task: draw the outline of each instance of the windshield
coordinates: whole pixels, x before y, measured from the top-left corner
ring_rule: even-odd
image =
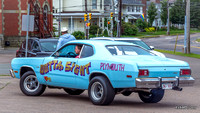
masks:
[[[110,45],[106,46],[106,47],[111,54],[114,55],[154,55],[148,51],[136,46],[128,45]]]
[[[120,41],[132,43],[140,46],[148,50],[151,50],[151,48],[144,42],[140,40],[118,40],[116,41]]]
[[[57,41],[43,41],[45,42],[40,42],[41,46],[41,50],[45,52],[54,52],[56,49],[57,45]]]

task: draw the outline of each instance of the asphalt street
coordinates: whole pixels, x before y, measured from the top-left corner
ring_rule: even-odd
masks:
[[[146,38],[142,40],[148,44],[148,45],[156,47],[154,48],[156,49],[160,49],[174,51],[176,40],[177,36],[160,36],[162,37],[150,38]],[[197,42],[196,39],[199,38],[200,40],[200,33],[195,33],[197,34],[192,34],[190,35],[191,47],[191,53],[200,54],[200,42]],[[178,35],[178,37],[176,51],[181,52],[183,51],[184,43],[184,35]]]
[[[14,79],[8,76],[0,76],[0,113],[140,113],[182,113],[200,113],[200,100],[199,96],[200,92],[200,72],[199,65],[200,59],[192,58],[177,56],[166,54],[167,57],[187,61],[190,65],[192,69],[192,76],[196,79],[195,83],[193,87],[184,87],[182,92],[170,90],[166,90],[164,98],[158,103],[154,104],[146,104],[141,101],[136,93],[131,94],[130,96],[126,97],[120,94],[116,95],[116,96],[112,104],[108,106],[96,106],[91,103],[88,97],[87,90],[82,94],[78,96],[72,96],[67,94],[61,89],[51,89],[47,88],[44,94],[38,97],[26,96],[20,91],[19,84],[19,79]],[[9,65],[10,61],[15,55],[15,49],[10,50],[10,52],[1,54],[0,55],[1,62],[0,63],[4,69],[8,70],[9,67],[5,67]]]

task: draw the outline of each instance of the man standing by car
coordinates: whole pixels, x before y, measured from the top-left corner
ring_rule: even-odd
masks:
[[[68,42],[74,40],[76,40],[76,38],[72,35],[68,33],[68,29],[65,27],[63,28],[62,28],[61,32],[62,34],[59,39],[58,42],[57,46],[57,50],[63,45]]]

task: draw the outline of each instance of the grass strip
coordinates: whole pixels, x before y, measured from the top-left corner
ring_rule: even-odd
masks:
[[[1,76],[11,76],[9,75],[0,75]]]
[[[170,51],[166,50],[155,49],[155,50],[160,52],[165,53],[176,55],[188,57],[196,58],[200,59],[200,55],[199,54],[195,54],[193,53],[187,54],[180,52],[175,52],[174,54],[174,51]]]

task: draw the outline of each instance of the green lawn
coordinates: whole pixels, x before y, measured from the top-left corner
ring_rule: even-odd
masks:
[[[133,35],[129,36],[126,35],[122,35],[122,37],[134,37],[143,38],[158,37],[161,35],[166,35],[167,31],[158,31],[154,32],[138,32],[137,35]],[[171,30],[170,33],[170,35],[177,35],[178,34],[179,35],[183,35],[184,34],[184,30]],[[190,33],[200,33],[200,30],[191,30]]]
[[[1,76],[11,76],[9,75],[0,75]]]
[[[200,42],[200,39],[196,39],[197,42]]]
[[[176,55],[188,57],[196,58],[200,59],[200,55],[198,54],[192,54],[194,53],[187,54],[180,52],[175,52],[175,54],[174,53],[173,51],[164,50],[154,49],[157,51],[164,53],[166,53]]]

